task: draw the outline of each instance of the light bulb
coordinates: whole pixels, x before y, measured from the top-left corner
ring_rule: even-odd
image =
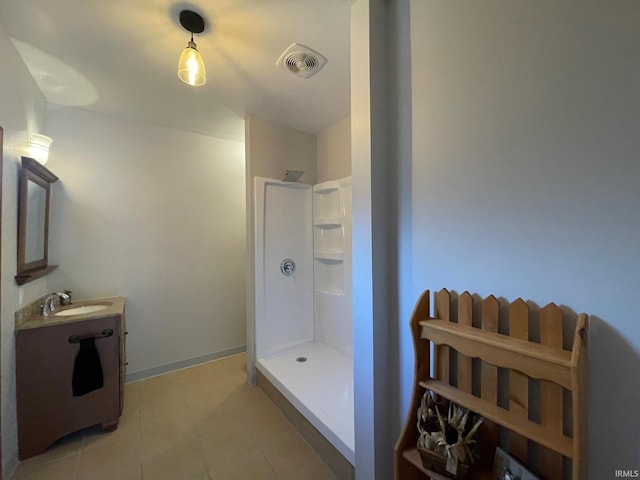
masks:
[[[181,55],[178,66],[178,75],[181,80],[189,85],[198,86],[204,85],[206,81],[206,73],[204,63],[202,57],[196,47],[196,45],[193,41],[189,41],[187,46]]]

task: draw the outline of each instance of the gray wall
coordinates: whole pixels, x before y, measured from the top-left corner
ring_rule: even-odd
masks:
[[[353,221],[353,280],[354,365],[355,443],[356,477],[363,480],[392,478],[392,456],[395,437],[391,429],[393,414],[389,384],[390,366],[397,351],[390,340],[390,293],[394,288],[394,266],[389,263],[393,230],[389,228],[393,221],[394,189],[389,152],[391,136],[387,97],[389,93],[387,79],[389,38],[385,23],[389,20],[389,10],[395,3],[384,0],[359,0],[352,5],[351,16],[351,126]]]
[[[413,244],[410,272],[402,272],[416,299],[421,290],[446,288],[495,295],[511,301],[522,296],[542,306],[551,301],[592,316],[589,356],[589,471],[591,479],[613,478],[615,469],[633,469],[639,466],[640,416],[634,413],[640,396],[640,332],[637,321],[640,268],[640,191],[638,187],[640,140],[640,9],[637,3],[621,0],[589,2],[574,0],[527,2],[504,0],[464,2],[412,0],[411,4],[413,113],[411,230],[399,234]],[[401,318],[403,370],[412,369],[408,328]]]
[[[389,437],[395,439],[407,413],[414,363],[408,321],[415,301],[423,290],[445,288],[501,297],[510,302],[521,295],[542,306],[550,302],[591,315],[589,358],[589,474],[592,479],[613,478],[616,469],[637,469],[639,464],[640,417],[632,413],[640,396],[640,334],[634,314],[638,309],[636,288],[640,274],[640,196],[637,184],[640,172],[640,113],[639,8],[630,1],[590,2],[570,0],[521,3],[504,0],[477,2],[398,0],[381,9],[379,0],[358,0],[352,10],[352,60],[352,144],[354,199],[354,296],[356,405],[356,461],[363,478],[386,479],[393,448],[380,434],[391,416],[393,423]],[[385,86],[388,103],[381,108],[390,120],[384,129],[377,125],[379,100],[372,90],[379,83]],[[374,47],[379,38],[386,38],[386,63],[375,68]],[[372,240],[387,233],[387,251],[373,256]],[[379,340],[383,321],[377,316],[374,301],[387,317],[387,344]],[[376,293],[374,279],[384,273],[391,279],[387,288]],[[388,196],[388,207],[375,208],[377,196]],[[379,172],[387,173],[387,186],[375,183]],[[380,355],[387,362],[388,371],[372,359]],[[376,146],[375,137],[385,135],[389,143]],[[387,218],[383,226],[371,221],[380,215]],[[390,409],[386,414],[378,410],[387,401]],[[367,68],[371,78],[356,76]]]

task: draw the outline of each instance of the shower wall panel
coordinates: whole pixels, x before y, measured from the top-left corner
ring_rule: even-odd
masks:
[[[265,178],[255,177],[256,206],[256,299],[256,357],[258,358],[313,339],[314,332],[313,317],[313,257],[312,190],[310,185],[282,182]]]

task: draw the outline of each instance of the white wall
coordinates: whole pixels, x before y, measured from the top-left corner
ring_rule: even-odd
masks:
[[[640,9],[637,2],[618,0],[587,2],[577,0],[518,2],[507,0],[463,2],[412,0],[411,5],[413,88],[412,246],[413,268],[404,274],[415,298],[424,289],[446,288],[495,295],[511,301],[520,295],[541,305],[553,302],[592,315],[589,351],[589,471],[591,479],[613,478],[616,469],[637,469],[640,464],[640,417],[635,413],[640,396],[640,331],[637,320],[640,271],[640,191],[638,187],[640,140]],[[400,369],[412,369],[407,359]]]
[[[317,179],[319,183],[331,180],[335,180],[346,177],[351,176],[351,118],[349,116],[328,127],[317,135]]]
[[[138,123],[74,108],[52,107],[48,113],[49,132],[54,139],[55,157],[46,165],[61,178],[52,206],[50,262],[61,266],[50,275],[49,286],[53,289],[71,289],[77,299],[124,294],[126,301],[128,375],[136,378],[242,349],[245,344],[245,235],[244,146],[240,143]]]
[[[2,65],[0,69],[0,124],[4,129],[2,196],[1,309],[1,412],[2,472],[3,478],[9,478],[17,463],[17,438],[15,376],[14,312],[22,305],[30,302],[47,291],[47,278],[39,279],[22,287],[17,286],[14,279],[17,262],[17,201],[18,171],[22,146],[17,143],[23,139],[21,132],[27,131],[44,133],[45,115],[45,101],[14,47],[0,21],[0,57]]]
[[[304,183],[313,184],[317,182],[316,158],[317,148],[316,136],[286,127],[255,117],[247,117],[245,125],[246,176],[246,196],[247,213],[246,218],[247,240],[247,295],[246,299],[247,309],[247,339],[248,361],[248,378],[251,383],[255,380],[252,376],[255,358],[254,323],[254,283],[255,271],[254,267],[255,257],[254,224],[254,199],[253,178],[257,176],[282,180],[285,170],[302,170],[306,173],[299,180]]]

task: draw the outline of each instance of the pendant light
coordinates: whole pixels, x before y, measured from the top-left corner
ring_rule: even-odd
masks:
[[[198,86],[204,85],[206,81],[206,73],[204,63],[202,57],[196,47],[193,37],[194,33],[198,34],[203,32],[205,24],[204,19],[196,12],[189,10],[184,10],[180,12],[179,20],[182,26],[191,33],[191,39],[181,55],[178,64],[178,75],[181,80],[189,85]]]

